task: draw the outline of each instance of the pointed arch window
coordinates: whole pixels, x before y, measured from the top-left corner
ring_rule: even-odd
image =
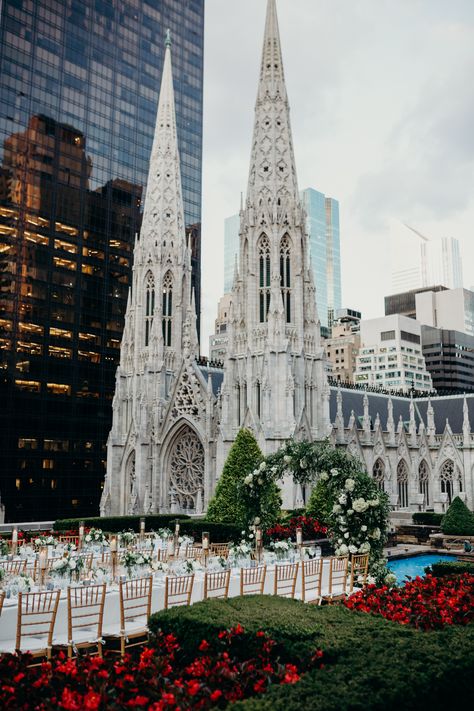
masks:
[[[173,281],[170,272],[167,272],[163,280],[162,301],[162,328],[163,342],[165,347],[171,347],[172,331],[172,311],[173,289]]]
[[[155,304],[155,283],[154,278],[151,272],[149,272],[146,277],[145,286],[145,346],[149,345],[152,327]]]
[[[448,502],[450,505],[452,500],[453,494],[454,472],[454,462],[451,460],[446,460],[443,464],[441,468],[440,475],[440,485],[441,493],[447,493]]]
[[[291,256],[290,241],[288,235],[285,235],[282,239],[280,245],[280,274],[281,288],[286,322],[291,323]]]
[[[378,458],[375,463],[373,467],[373,478],[376,483],[379,490],[384,492],[385,470],[385,466],[382,460]]]
[[[408,508],[408,468],[406,462],[403,460],[401,460],[398,465],[397,470],[397,480],[398,500],[398,504],[399,508]]]
[[[427,463],[425,460],[421,460],[419,467],[418,472],[419,494],[423,494],[424,498],[423,504],[423,508],[429,507],[429,471]]]
[[[261,386],[260,381],[257,381],[256,386],[256,410],[258,418],[261,418]]]
[[[270,247],[268,239],[265,235],[261,236],[259,243],[258,251],[259,255],[259,321],[262,323],[267,322],[270,303],[270,290],[271,274],[270,251]]]

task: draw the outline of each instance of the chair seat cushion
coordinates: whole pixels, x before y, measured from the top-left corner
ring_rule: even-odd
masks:
[[[47,636],[43,635],[38,635],[37,637],[33,636],[22,636],[20,644],[20,649],[23,653],[29,651],[33,653],[47,648]],[[16,639],[7,639],[0,642],[0,653],[14,653],[16,650]]]

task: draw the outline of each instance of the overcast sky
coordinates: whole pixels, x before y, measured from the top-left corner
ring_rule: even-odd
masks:
[[[300,190],[311,186],[340,201],[341,247],[343,306],[360,309],[367,318],[383,315],[383,296],[391,292],[390,235],[395,220],[404,221],[432,237],[451,236],[458,238],[462,249],[465,287],[474,286],[474,0],[277,0],[283,54]],[[246,191],[255,98],[263,36],[266,0],[206,0],[203,204],[202,351],[206,353],[218,302],[223,290],[223,258],[224,218],[238,212],[241,191]]]

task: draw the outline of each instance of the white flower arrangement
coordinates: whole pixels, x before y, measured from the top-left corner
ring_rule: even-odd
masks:
[[[178,543],[183,546],[192,545],[194,542],[194,538],[186,535],[178,537]]]
[[[160,561],[153,560],[151,564],[151,568],[153,572],[160,572],[167,573],[169,570],[170,565],[164,562]]]
[[[174,535],[170,528],[165,527],[163,528],[158,529],[157,534],[158,537],[163,540],[166,540]]]
[[[123,531],[118,534],[118,538],[121,544],[125,546],[127,546],[134,543],[134,542],[136,538],[136,534],[132,531],[130,530],[126,530],[128,531]]]
[[[51,575],[55,577],[63,578],[67,577],[71,578],[74,574],[77,578],[84,567],[84,561],[82,557],[78,556],[76,557],[67,556],[55,560],[51,567]]]
[[[355,480],[350,478],[346,479],[344,487],[349,492],[353,492],[355,488]]]
[[[369,507],[369,503],[361,497],[362,498],[355,499],[352,504],[354,510],[358,513],[362,513],[366,511]]]
[[[294,545],[290,538],[286,540],[274,541],[270,541],[270,548],[275,554],[278,559],[284,558],[288,555],[290,551],[294,550]]]
[[[234,544],[229,548],[229,558],[231,562],[237,561],[240,559],[246,559],[250,557],[253,550],[252,546],[247,541],[243,540],[238,545]],[[251,533],[250,536],[254,536]]]
[[[39,547],[42,546],[52,546],[56,545],[57,541],[52,535],[41,535],[34,539],[34,541],[35,545]]]
[[[19,592],[30,592],[35,585],[35,582],[33,578],[24,573],[20,573],[20,574],[9,579],[8,584],[8,588],[12,593],[12,591]]]
[[[180,561],[176,566],[173,566],[173,572],[177,575],[189,575],[199,571],[203,570],[202,564],[196,560],[191,559],[187,560]]]
[[[88,533],[84,537],[84,541],[86,545],[91,544],[97,544],[97,543],[101,544],[105,542],[106,537],[102,530],[97,528],[91,528]]]

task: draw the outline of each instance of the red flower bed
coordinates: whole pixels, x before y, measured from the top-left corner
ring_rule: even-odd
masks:
[[[144,647],[138,657],[128,656],[123,660],[109,654],[103,659],[85,656],[70,661],[62,654],[51,662],[32,669],[25,667],[30,660],[28,656],[6,655],[0,659],[0,709],[29,711],[50,711],[60,709],[71,711],[110,711],[133,708],[149,711],[183,711],[193,709],[223,708],[230,702],[265,693],[271,685],[293,684],[299,680],[301,673],[311,666],[319,665],[323,653],[318,650],[309,661],[298,666],[280,663],[274,653],[275,642],[263,632],[258,632],[253,643],[246,648],[239,639],[244,630],[240,626],[220,633],[214,642],[202,641],[191,664],[180,659],[180,649],[174,635],[158,636],[152,646]]]
[[[423,578],[418,577],[407,582],[403,587],[389,589],[386,585],[379,588],[371,585],[348,598],[343,604],[350,609],[379,614],[388,619],[404,624],[409,624],[424,630],[435,629],[454,624],[464,625],[474,621],[474,575],[466,573],[458,576],[437,578],[429,575]]]
[[[310,516],[303,515],[291,518],[287,525],[277,524],[267,530],[265,535],[268,539],[281,540],[290,538],[296,540],[296,529],[301,526],[304,540],[312,540],[324,536],[327,532],[327,527],[320,524],[318,520]]]

